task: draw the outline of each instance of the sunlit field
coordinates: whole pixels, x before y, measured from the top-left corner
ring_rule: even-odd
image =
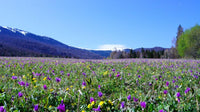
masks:
[[[199,111],[200,95],[200,82],[199,78],[200,70],[200,60],[181,60],[143,59],[103,60],[87,60],[51,58],[10,58],[0,57],[0,112],[9,111],[19,112],[37,111],[41,112],[46,111],[58,111],[62,112],[71,111],[87,112],[94,111],[100,111],[104,112],[108,111],[112,112],[125,111],[142,112],[140,111],[149,112],[163,112],[186,111],[190,112],[195,111]]]

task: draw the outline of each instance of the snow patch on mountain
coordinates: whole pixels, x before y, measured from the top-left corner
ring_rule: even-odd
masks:
[[[26,35],[28,32],[14,28],[9,27],[5,26],[2,26],[2,27],[11,31],[15,33],[18,32],[24,35]]]

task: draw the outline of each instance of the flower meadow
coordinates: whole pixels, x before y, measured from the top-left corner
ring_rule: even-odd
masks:
[[[112,112],[124,111],[141,112],[171,112],[182,111],[187,112],[199,111],[200,104],[200,82],[199,78],[200,72],[200,60],[164,60],[160,59],[156,60],[150,59],[134,59],[112,60],[85,60],[71,59],[49,58],[12,58],[0,57],[0,112],[12,111],[15,112],[30,112],[28,111],[45,112],[51,111],[60,112],[71,112],[75,111],[80,112],[89,112],[93,111]]]

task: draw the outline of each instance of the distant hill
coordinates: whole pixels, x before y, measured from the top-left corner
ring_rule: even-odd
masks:
[[[109,50],[89,50],[92,52],[101,56],[105,58],[109,57],[111,52],[113,51]]]
[[[25,31],[8,27],[4,27],[0,26],[0,56],[37,56],[60,57],[80,58],[85,59],[100,59],[104,57],[93,52],[83,49],[81,49],[69,46],[62,43],[49,37],[41,36]]]

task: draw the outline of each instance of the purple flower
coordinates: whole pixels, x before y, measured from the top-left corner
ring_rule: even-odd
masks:
[[[86,73],[83,72],[82,75],[86,76]]]
[[[128,95],[127,100],[131,100],[131,95]]]
[[[169,86],[169,82],[167,80],[166,85],[167,86]]]
[[[172,80],[173,83],[175,83],[175,80]]]
[[[162,110],[159,110],[159,112],[164,112],[163,108]]]
[[[102,92],[98,92],[98,96],[101,97],[102,97],[103,93],[102,95]]]
[[[60,74],[63,75],[64,73],[64,71],[60,71]]]
[[[125,103],[124,100],[121,104],[121,108],[124,108],[125,107]]]
[[[101,87],[101,85],[98,85],[99,90]]]
[[[90,103],[91,103],[95,100],[94,99],[92,96],[90,99]]]
[[[113,72],[115,72],[115,69],[112,69]]]
[[[29,85],[28,81],[26,84],[26,87],[30,86]]]
[[[42,75],[38,73],[36,73],[33,75],[40,76]]]
[[[133,98],[133,99],[136,103],[138,100],[138,99],[134,97]]]
[[[93,108],[93,111],[102,111],[100,110],[100,106],[99,104],[98,108]]]
[[[50,80],[52,79],[48,76],[47,79]]]
[[[169,92],[166,90],[164,90],[163,93],[166,94]]]
[[[34,110],[37,111],[38,111],[38,104],[34,105]]]
[[[180,93],[179,91],[176,95],[177,97],[181,97]]]
[[[139,76],[138,74],[138,78],[141,78],[140,74]]]
[[[65,106],[63,102],[63,101],[62,99],[61,104],[56,108],[60,111],[58,112],[65,112]]]
[[[3,106],[0,106],[0,112],[6,112],[6,108],[5,110]]]
[[[117,74],[116,77],[119,77],[120,75],[121,74]]]
[[[26,83],[22,81],[17,83],[20,84],[18,85],[24,86],[25,84]]]
[[[19,92],[18,95],[20,97],[24,96],[23,95],[23,93]]]
[[[86,82],[84,80],[82,83],[82,86],[86,86]]]
[[[70,73],[67,73],[67,76],[70,76]]]
[[[146,102],[141,102],[140,104],[142,108],[146,108]]]
[[[46,84],[45,86],[44,84],[43,87],[46,91],[47,87]]]
[[[12,76],[12,79],[17,79],[17,76]]]
[[[60,82],[61,80],[61,78],[56,77],[56,82]]]
[[[187,94],[190,90],[190,88],[188,88],[185,90],[185,94]]]

